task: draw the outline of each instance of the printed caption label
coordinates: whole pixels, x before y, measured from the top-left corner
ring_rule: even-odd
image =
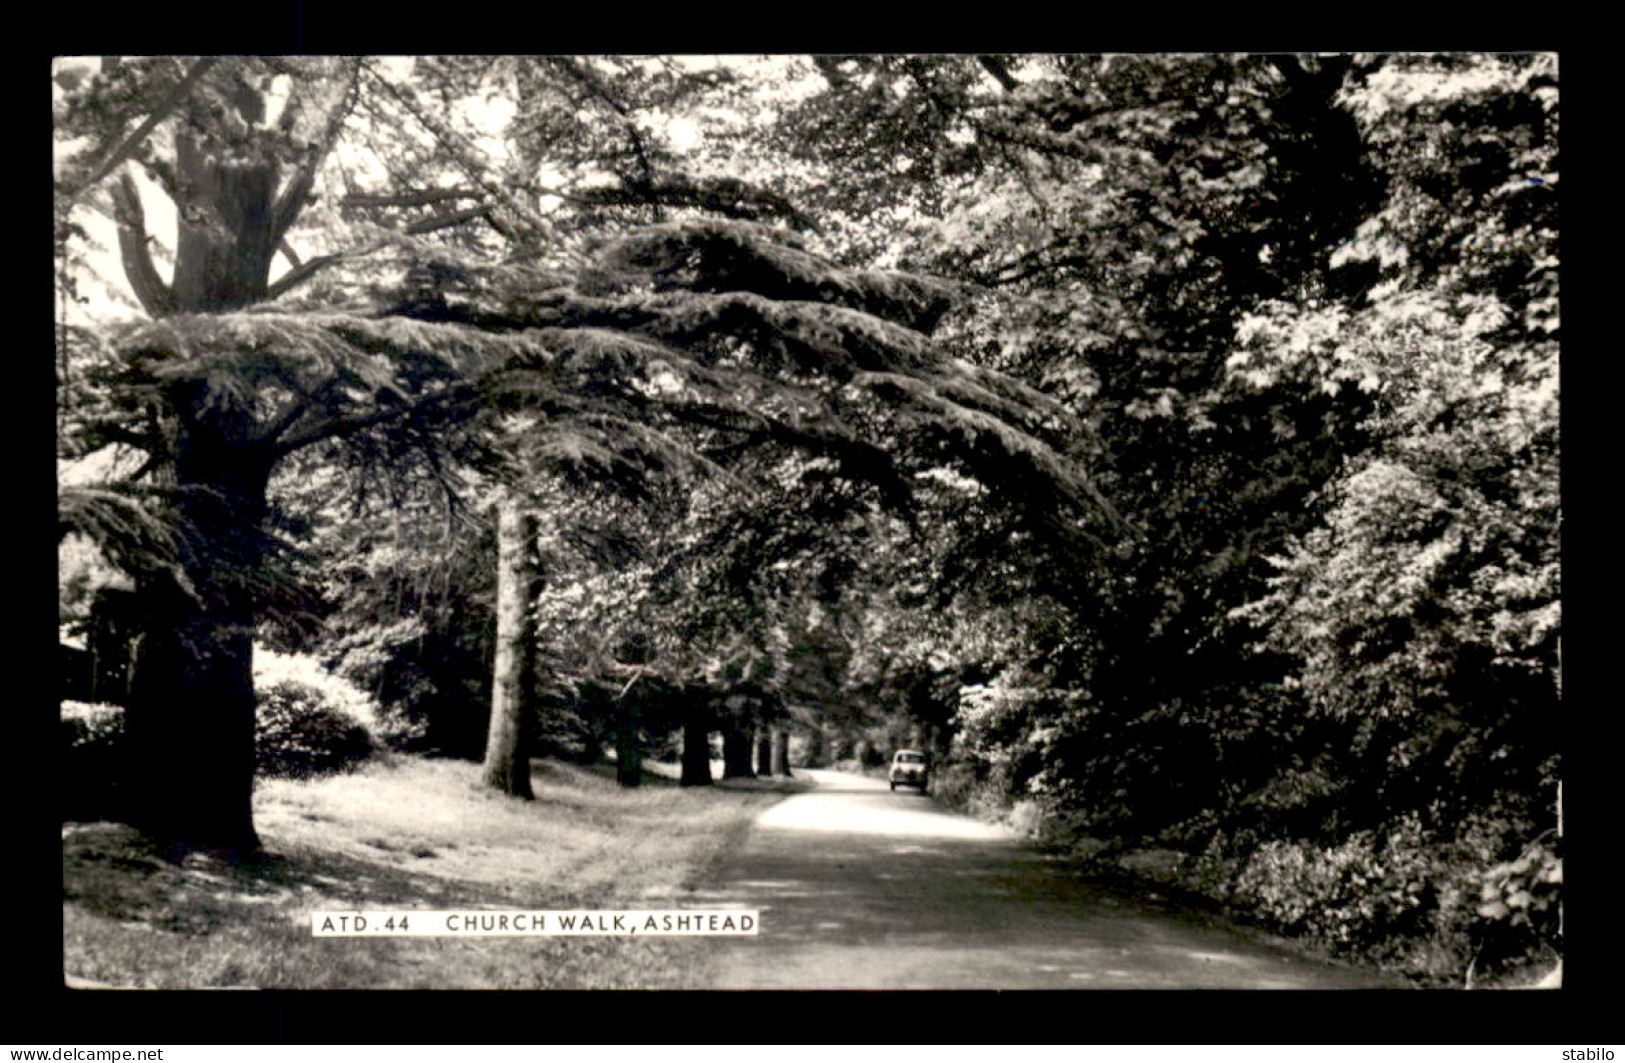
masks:
[[[757,910],[719,909],[697,910],[675,910],[346,911],[318,912],[311,915],[312,934],[317,937],[524,936],[756,936],[760,924]]]

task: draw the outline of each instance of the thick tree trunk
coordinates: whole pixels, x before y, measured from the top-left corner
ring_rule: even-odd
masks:
[[[499,502],[498,535],[497,626],[491,713],[482,776],[485,785],[516,797],[532,799],[528,743],[524,742],[535,655],[535,641],[530,621],[537,569],[534,558],[536,527],[535,517],[524,512],[518,499],[510,496]]]
[[[783,728],[778,728],[773,731],[772,760],[772,771],[774,775],[789,777],[792,773],[789,764],[788,750],[789,738],[789,731]]]
[[[89,687],[86,700],[127,705],[132,692],[131,650],[142,630],[141,603],[137,595],[127,590],[104,588],[96,593],[91,606],[87,648],[89,652]]]
[[[183,579],[148,573],[138,581],[142,629],[130,656],[126,779],[131,821],[154,839],[172,846],[246,854],[259,848],[252,813],[257,705],[252,676],[252,638],[267,581],[266,488],[277,456],[256,441],[260,428],[251,409],[225,390],[194,377],[170,386],[162,412],[170,432],[173,476],[160,486],[171,489]],[[240,309],[266,298],[270,265],[278,241],[302,205],[309,181],[296,181],[278,198],[280,167],[273,153],[222,143],[205,132],[222,124],[201,97],[192,93],[175,138],[176,249],[172,281],[166,285],[154,267],[135,182],[125,179],[114,188],[121,255],[133,289],[152,315],[215,313]],[[235,77],[241,128],[255,128],[263,116],[264,96],[240,71],[210,62],[210,78]],[[302,178],[312,173],[326,147],[301,166]]]
[[[624,787],[636,787],[641,784],[642,772],[642,751],[639,738],[638,715],[636,705],[622,698],[616,705],[616,738],[617,782]]]
[[[757,775],[765,777],[772,774],[772,738],[771,731],[765,728],[757,731],[755,743],[755,765]]]
[[[704,786],[713,784],[710,769],[710,743],[711,711],[709,705],[697,704],[689,707],[683,722],[683,745],[681,757],[680,786]]]
[[[245,613],[234,622],[195,605],[180,593],[154,592],[168,599],[153,609],[154,628],[144,635],[137,651],[137,679],[126,717],[129,758],[124,779],[131,802],[131,821],[153,840],[163,845],[244,855],[260,847],[252,816],[252,796],[255,767],[256,701],[252,676],[252,645]]]
[[[271,456],[242,443],[249,420],[241,410],[208,410],[203,400],[194,398],[175,435],[175,512],[183,543],[182,566],[189,588],[169,577],[148,577],[139,592],[146,611],[144,630],[133,653],[130,702],[126,718],[129,749],[125,779],[131,798],[130,820],[160,844],[240,855],[259,848],[251,807],[255,767],[256,701],[252,673],[252,640],[256,616],[256,582],[263,573],[266,540],[263,530]]]
[[[164,845],[246,855],[260,847],[252,816],[257,701],[252,677],[252,641],[264,571],[267,488],[274,455],[254,444],[254,415],[201,380],[188,380],[171,388],[174,511],[182,545],[183,585],[166,575],[142,580],[143,630],[132,656],[126,777],[133,824]],[[173,285],[153,300],[160,312],[207,313],[237,309],[264,297],[270,259],[263,247],[270,239],[277,169],[273,161],[236,161],[206,154],[189,131],[176,138],[181,192]],[[140,262],[151,265],[143,233],[136,231]]]
[[[175,305],[216,311],[238,309],[264,300],[267,296],[269,271],[279,237],[271,215],[279,178],[278,167],[261,162],[236,163],[204,151],[191,134],[183,133],[176,138],[176,158],[187,201],[178,216],[176,258],[172,287]]]
[[[751,762],[752,745],[750,731],[734,723],[723,730],[724,779],[755,777]]]

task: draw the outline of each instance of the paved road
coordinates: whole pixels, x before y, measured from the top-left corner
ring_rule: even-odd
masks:
[[[889,791],[885,783],[834,772],[807,771],[819,788],[790,798],[766,811],[712,889],[699,891],[702,903],[760,909],[762,930],[757,938],[721,939],[717,988],[875,989],[880,988],[1384,988],[1394,985],[1370,974],[1302,959],[1259,938],[1107,894],[1076,880],[999,828],[945,812],[933,801],[910,790]]]

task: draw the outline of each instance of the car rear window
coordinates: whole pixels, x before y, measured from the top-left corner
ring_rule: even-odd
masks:
[[[895,761],[901,763],[923,763],[925,758],[922,754],[912,753],[900,753],[896,755]]]

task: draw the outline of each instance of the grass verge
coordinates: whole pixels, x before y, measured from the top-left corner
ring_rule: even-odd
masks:
[[[353,774],[302,782],[267,779],[256,792],[255,813],[267,857],[232,865],[194,853],[175,864],[160,857],[131,829],[108,822],[64,825],[64,968],[71,985],[166,988],[703,988],[709,948],[704,938],[314,938],[309,914],[317,910],[651,908],[692,906],[690,894],[761,810],[803,784],[793,780],[738,780],[702,788],[682,788],[658,773],[636,790],[617,787],[612,770],[537,761],[532,775],[536,801],[521,802],[483,789],[474,764],[396,756],[382,759]]]

